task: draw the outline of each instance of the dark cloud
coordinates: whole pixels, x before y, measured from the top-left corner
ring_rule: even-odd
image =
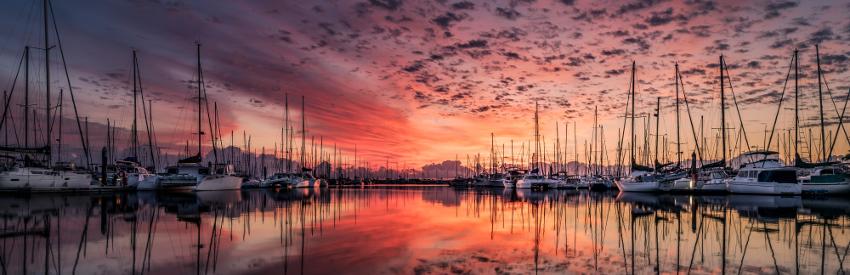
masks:
[[[403,68],[403,70],[411,73],[416,72],[423,68],[424,66],[424,65],[421,61],[417,61],[412,64]]]
[[[454,9],[461,10],[472,10],[475,8],[475,4],[471,2],[466,1],[463,1],[455,3],[450,6]]]
[[[504,8],[500,7],[496,9],[497,14],[502,17],[512,20],[516,19],[517,18],[521,15],[518,11],[513,8]]]
[[[764,19],[770,19],[775,18],[780,16],[780,12],[783,10],[797,7],[799,3],[791,1],[780,1],[768,3],[765,7],[765,14]]]
[[[614,56],[621,55],[625,54],[625,50],[621,49],[612,49],[610,50],[603,50],[601,54],[607,56]]]
[[[834,38],[834,34],[831,27],[825,27],[813,33],[809,36],[809,40],[817,44],[823,43],[824,41],[833,40]]]
[[[433,22],[440,26],[444,28],[448,28],[449,27],[455,22],[461,21],[464,17],[451,12],[447,12],[444,14],[436,17],[431,21]]]
[[[838,54],[825,54],[821,56],[821,60],[822,64],[827,65],[846,65],[850,59],[848,55]]]
[[[663,0],[637,0],[620,6],[617,11],[617,14],[620,15],[627,13],[643,10],[659,4],[663,2]]]
[[[607,70],[605,71],[606,75],[611,76],[615,76],[623,74],[626,71],[623,69],[610,69],[612,70]]]
[[[658,26],[665,25],[675,20],[684,21],[688,19],[682,15],[673,15],[673,8],[669,8],[661,12],[652,12],[650,17],[645,20],[646,23],[652,26]]]
[[[379,7],[388,10],[393,11],[398,10],[401,6],[403,1],[399,0],[368,0],[371,5]]]
[[[761,67],[761,63],[758,61],[754,60],[747,63],[747,68],[754,69],[760,69]]]
[[[477,39],[479,40],[471,40],[465,43],[461,43],[456,45],[457,47],[461,49],[478,48],[485,48],[488,46],[488,42],[485,40]]]
[[[793,44],[795,42],[791,39],[781,39],[783,40],[778,40],[774,42],[770,45],[770,48],[777,49],[787,47]]]
[[[640,50],[646,51],[650,48],[650,44],[644,39],[639,37],[630,37],[623,40],[621,42],[625,44],[636,45],[638,46]]]

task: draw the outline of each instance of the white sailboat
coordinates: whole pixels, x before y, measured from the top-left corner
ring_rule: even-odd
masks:
[[[23,105],[23,143],[15,146],[0,146],[0,152],[8,153],[11,163],[0,172],[0,190],[21,191],[47,191],[45,192],[88,190],[91,188],[92,180],[91,174],[74,169],[73,165],[62,167],[52,167],[53,155],[52,149],[53,137],[52,119],[51,110],[54,106],[51,102],[50,51],[54,46],[50,44],[49,25],[50,16],[48,0],[43,0],[43,8],[43,49],[45,58],[44,67],[44,84],[46,104],[45,112],[46,126],[45,134],[47,143],[40,147],[32,146],[30,124],[34,123],[30,118],[29,85],[30,81],[29,72],[30,46],[25,46],[23,59],[25,80],[25,99]],[[12,93],[6,102],[0,127],[11,127],[7,120]],[[59,136],[59,156],[61,159],[61,130]],[[60,110],[59,120],[60,126],[62,119]],[[58,46],[61,50],[61,40]],[[68,87],[73,87],[69,82]]]
[[[539,167],[539,149],[540,145],[539,140],[540,137],[539,132],[539,127],[538,104],[535,102],[535,111],[534,120],[535,126],[534,130],[535,142],[535,151],[532,157],[532,170],[524,175],[516,182],[515,187],[517,189],[532,189],[530,188],[540,189],[555,188],[557,185],[557,180],[551,179],[542,174]]]
[[[636,85],[635,78],[636,63],[633,61],[631,74],[629,103],[631,103],[631,114],[626,116],[630,118],[631,126],[630,138],[631,142],[630,153],[631,151],[630,164],[630,173],[627,177],[617,180],[616,184],[620,192],[655,192],[659,191],[659,179],[653,168],[648,167],[638,164],[635,155],[636,154],[635,131],[635,88]]]

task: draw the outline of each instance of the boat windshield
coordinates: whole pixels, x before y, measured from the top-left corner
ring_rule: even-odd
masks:
[[[758,174],[758,181],[761,182],[792,183],[797,183],[796,171],[792,170],[769,170],[767,171],[763,171]]]

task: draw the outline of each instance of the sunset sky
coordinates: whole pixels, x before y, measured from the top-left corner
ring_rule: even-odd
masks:
[[[377,162],[390,159],[416,165],[489,152],[491,131],[499,144],[519,143],[532,139],[534,103],[540,103],[542,133],[551,147],[556,121],[562,129],[568,121],[571,144],[575,122],[580,152],[592,129],[594,106],[598,106],[608,150],[613,152],[623,122],[631,61],[637,61],[637,112],[652,113],[657,96],[662,98],[661,132],[673,142],[675,138],[673,63],[679,63],[695,124],[703,115],[705,136],[710,140],[719,126],[718,57],[724,54],[751,145],[763,147],[764,129],[770,128],[794,48],[800,48],[801,124],[809,126],[819,123],[814,43],[819,43],[823,70],[839,112],[850,87],[850,4],[844,1],[623,1],[539,0],[481,1],[446,0],[272,1],[65,0],[52,2],[80,111],[94,123],[105,124],[108,117],[128,129],[131,119],[131,48],[138,51],[145,94],[153,101],[155,125],[161,145],[179,149],[192,136],[195,108],[190,82],[195,78],[195,41],[202,43],[202,62],[210,100],[218,103],[225,133],[247,131],[253,138],[254,148],[275,146],[283,123],[284,94],[288,94],[293,121],[300,121],[300,97],[305,95],[308,135],[323,136],[325,145],[336,143],[350,153],[356,143],[360,155]],[[41,1],[7,0],[0,11],[0,87],[9,91],[24,45],[41,47]],[[785,101],[776,129],[787,129],[793,125],[792,101]],[[55,54],[53,92],[67,86]],[[738,117],[728,93],[727,125],[738,131]],[[693,146],[691,131],[683,111],[681,135],[686,148]],[[828,95],[824,95],[826,121],[837,122],[836,110]],[[43,93],[43,72],[33,75],[35,91]],[[848,147],[842,134],[834,154],[846,154]],[[35,51],[33,72],[41,67],[42,53]],[[793,85],[785,95],[792,100]],[[129,144],[125,134],[118,142]],[[819,127],[811,130],[817,140]],[[834,134],[835,124],[826,129]]]

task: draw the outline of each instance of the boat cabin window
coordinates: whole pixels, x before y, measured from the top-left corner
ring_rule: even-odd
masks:
[[[831,175],[835,174],[835,173],[834,169],[824,169],[820,171],[820,175]]]
[[[797,183],[796,171],[790,170],[771,170],[767,171],[763,171],[758,174],[758,182],[766,182],[789,183]]]

